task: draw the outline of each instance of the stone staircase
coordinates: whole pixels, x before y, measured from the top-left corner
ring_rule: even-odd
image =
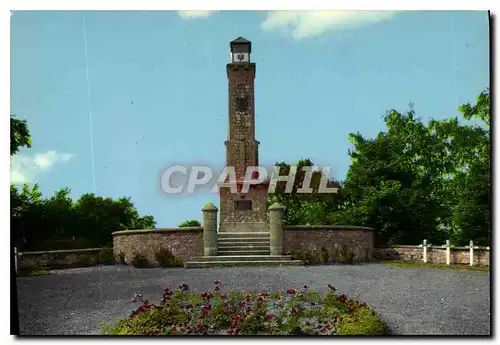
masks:
[[[185,268],[233,267],[242,266],[300,266],[304,263],[299,260],[292,260],[291,256],[282,255],[274,256],[270,255],[270,241],[269,232],[223,232],[217,234],[217,239],[218,245],[217,256],[204,256],[192,258],[192,261],[185,263]]]

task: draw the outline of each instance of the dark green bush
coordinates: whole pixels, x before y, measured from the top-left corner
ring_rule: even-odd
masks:
[[[183,267],[183,263],[179,256],[175,255],[169,250],[165,248],[162,248],[155,253],[155,258],[157,262],[159,267]]]
[[[320,251],[321,257],[321,259],[325,265],[328,264],[329,260],[329,254],[327,249],[325,248],[327,247],[322,247]]]
[[[365,306],[357,309],[352,312],[347,314],[342,321],[338,323],[337,327],[337,331],[339,335],[376,335],[385,334],[386,332],[384,323],[382,322],[380,318],[374,310],[370,308]]]
[[[301,260],[307,265],[315,265],[321,263],[322,261],[321,253],[318,251],[312,251],[306,250],[302,251],[298,250],[292,250],[290,254],[293,260]]]
[[[179,223],[179,227],[200,227],[201,225],[201,223],[197,220],[188,220],[190,221],[185,221],[180,224]]]
[[[99,253],[99,263],[104,264],[113,264],[115,260],[114,257],[113,248],[107,247],[105,247],[101,249]]]
[[[151,265],[148,259],[144,254],[136,252],[137,253],[134,253],[132,260],[132,265],[137,268],[146,268],[151,267]]]
[[[342,263],[353,264],[354,262],[354,253],[351,251],[349,249],[346,245],[343,245],[340,251],[340,260]]]
[[[364,260],[365,262],[369,262],[370,260],[369,249],[365,249],[364,254]]]
[[[125,257],[125,253],[124,253],[120,251],[117,255],[117,261],[121,264],[126,264]]]
[[[92,266],[97,262],[94,261],[96,261],[92,255],[86,254],[79,254],[76,259],[72,262],[71,266],[83,267],[87,267]]]

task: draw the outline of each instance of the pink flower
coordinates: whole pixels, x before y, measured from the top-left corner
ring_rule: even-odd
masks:
[[[304,289],[308,289],[308,285],[305,284],[303,287]]]
[[[297,311],[295,307],[293,307],[291,309],[291,313],[293,314],[297,312],[295,311]]]
[[[215,286],[216,285],[220,284],[220,282],[221,281],[217,280],[215,281],[214,282]]]

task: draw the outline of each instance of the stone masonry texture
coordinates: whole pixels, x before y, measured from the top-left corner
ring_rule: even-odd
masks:
[[[326,248],[332,261],[345,253],[352,253],[355,260],[362,261],[366,261],[372,258],[374,246],[373,229],[365,227],[331,226],[324,225],[317,225],[313,226],[284,226],[284,249],[285,253],[293,250],[306,251],[320,251],[322,247]]]
[[[130,263],[135,252],[143,253],[147,256],[150,262],[155,262],[155,253],[161,248],[169,249],[173,254],[177,255],[185,262],[195,256],[202,256],[204,252],[203,245],[203,227],[190,227],[188,228],[181,228],[159,229],[135,231],[121,231],[113,234],[113,244],[115,256],[121,252],[125,254],[125,262]]]
[[[254,63],[232,63],[227,65],[228,89],[228,114],[229,120],[228,139],[225,143],[226,147],[226,166],[234,167],[237,181],[242,181],[245,177],[247,167],[258,166],[258,149],[259,143],[255,138],[255,106],[254,83],[256,67]],[[242,185],[238,185],[238,193],[234,193],[228,188],[220,188],[220,232],[260,232],[267,231],[267,186],[252,186],[248,193],[240,193]],[[252,210],[235,210],[235,202],[240,200],[248,200],[252,202]]]
[[[394,246],[383,248],[377,248],[374,255],[377,259],[386,260],[399,260],[411,262],[423,262],[423,249],[417,246],[410,246],[394,245]],[[470,252],[468,248],[462,247],[451,248],[450,253],[450,264],[469,264],[470,256]],[[446,250],[443,248],[427,248],[427,263],[446,264]],[[474,249],[474,266],[480,266],[485,267],[490,265],[490,250],[484,248]]]
[[[267,231],[267,187],[264,185],[259,185],[255,186],[250,186],[248,193],[240,194],[231,193],[230,188],[221,188],[220,193],[220,220],[221,224],[220,229],[221,232],[229,231],[236,232],[241,231],[245,232],[245,228],[253,228],[253,231]],[[250,200],[252,203],[252,210],[246,211],[241,211],[235,210],[235,201],[239,200]]]
[[[168,248],[175,254],[180,256],[185,261],[189,261],[192,257],[203,255],[203,227],[191,228],[158,229],[146,231],[130,231],[132,234],[115,233],[113,240],[115,256],[120,252],[125,253],[126,261],[130,262],[135,251],[140,251],[146,254],[149,258],[154,259],[154,252],[161,247]],[[285,253],[294,250],[319,250],[324,245],[331,253],[343,243],[360,252],[363,258],[363,248],[370,248],[371,236],[369,231],[361,230],[355,230],[351,228],[326,226],[318,228],[303,226],[305,227],[284,227],[284,241]],[[37,267],[60,268],[86,266],[90,266],[98,262],[98,256],[100,249],[89,249],[85,250],[73,250],[23,253],[18,260],[20,269]],[[373,258],[384,260],[399,260],[411,262],[422,262],[422,248],[415,246],[395,246],[388,248],[373,248]],[[451,264],[458,264],[469,265],[469,248],[452,248],[451,253]],[[474,266],[486,267],[490,265],[490,250],[484,249],[474,249]],[[431,248],[428,252],[428,263],[445,263],[445,249]],[[364,239],[369,243],[360,243]],[[336,245],[331,242],[338,240]]]
[[[115,255],[122,251],[125,255],[126,261],[130,262],[135,251],[146,254],[150,260],[154,260],[154,253],[160,248],[167,248],[177,255],[181,257],[184,262],[188,261],[192,258],[203,255],[203,227],[198,227],[188,228],[159,229],[136,231],[122,231],[114,233],[113,239]],[[330,254],[344,249],[355,254],[355,258],[364,259],[367,254],[371,258],[373,250],[373,237],[371,228],[331,226],[285,226],[283,243],[285,252],[293,250],[320,250],[324,245]]]

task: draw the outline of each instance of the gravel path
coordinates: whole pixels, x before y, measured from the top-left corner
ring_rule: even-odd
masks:
[[[174,269],[135,269],[131,267],[111,266],[55,271],[49,276],[17,278],[21,335],[76,335],[99,334],[101,322],[113,323],[129,314],[136,305],[130,301],[135,292],[143,292],[145,298],[153,302],[159,302],[164,286],[175,287],[184,282],[199,291],[213,287],[213,280],[220,279],[224,290],[260,291],[267,289],[284,289],[308,284],[311,288],[322,292],[330,282],[339,292],[371,305],[380,313],[393,334],[406,335],[490,335],[490,274],[479,272],[421,268],[398,268],[385,264],[368,264],[367,265],[266,268]]]

